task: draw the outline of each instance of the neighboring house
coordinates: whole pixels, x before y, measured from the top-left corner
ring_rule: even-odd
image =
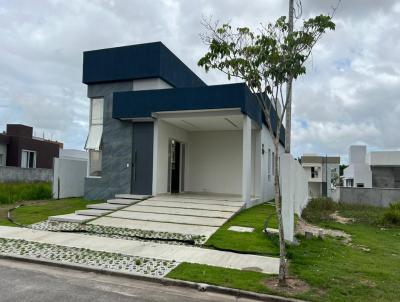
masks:
[[[303,155],[301,158],[301,163],[308,176],[309,196],[312,198],[324,196],[327,197],[331,197],[332,191],[338,182],[339,180],[339,173],[340,157],[336,156]]]
[[[168,49],[160,42],[83,52],[83,81],[87,86],[87,95],[90,100],[90,126],[85,148],[89,151],[89,172],[85,182],[85,197],[91,199],[104,199],[112,197],[117,193],[150,194],[189,192],[204,192],[241,195],[245,202],[253,199],[264,200],[273,199],[273,160],[274,150],[272,138],[265,124],[260,107],[247,86],[243,83],[208,86]],[[280,152],[284,151],[284,130],[282,127],[280,138]],[[275,110],[271,120],[276,121]]]
[[[29,126],[18,124],[7,124],[6,131],[5,133],[0,134],[0,166],[11,166],[25,168],[42,168],[53,169],[53,159],[59,156],[59,149],[62,148],[62,143],[57,142],[35,137],[33,135],[33,128]]]
[[[343,171],[343,186],[348,187],[383,188],[400,188],[400,151],[372,151],[367,154],[367,147],[364,145],[354,145],[349,147],[349,166]]]

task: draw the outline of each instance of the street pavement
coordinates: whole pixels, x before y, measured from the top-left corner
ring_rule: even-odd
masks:
[[[201,292],[194,289],[183,287],[161,285],[157,283],[135,280],[130,278],[110,276],[89,272],[83,272],[75,270],[54,267],[43,265],[0,259],[0,302],[12,302],[16,301],[21,302],[65,302],[69,301],[80,302],[92,301],[101,302],[111,301],[116,302],[134,301],[135,302],[147,302],[180,301],[184,302],[205,301],[213,301],[226,302],[230,301],[247,302],[256,301],[237,297],[207,292]]]

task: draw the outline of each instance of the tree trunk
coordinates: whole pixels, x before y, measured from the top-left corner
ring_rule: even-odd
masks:
[[[274,176],[275,198],[275,204],[279,227],[279,244],[280,254],[279,277],[279,286],[286,286],[287,266],[286,253],[286,249],[284,236],[282,214],[281,196],[280,183],[280,178],[279,180],[280,175],[279,156],[279,131],[278,131],[276,138],[274,138],[275,151],[274,162]]]
[[[286,153],[290,153],[291,149],[291,125],[292,93],[292,83],[293,79],[290,75],[286,86],[286,99],[287,107],[286,118],[285,145],[285,151]],[[289,19],[289,31],[288,29],[289,34],[293,32],[294,2],[294,0],[289,0],[289,13],[288,11]]]

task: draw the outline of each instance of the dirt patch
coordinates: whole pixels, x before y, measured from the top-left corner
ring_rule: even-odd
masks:
[[[287,286],[283,287],[282,287],[278,285],[278,281],[279,281],[277,277],[274,278],[270,279],[268,279],[265,283],[265,285],[276,292],[280,294],[289,295],[291,296],[304,293],[310,290],[310,288],[308,284],[302,280],[295,278],[291,277],[287,278]]]
[[[296,234],[303,235],[303,236],[307,233],[311,233],[312,235],[316,237],[320,237],[329,236],[339,238],[343,238],[343,243],[348,244],[351,240],[351,235],[339,230],[325,229],[318,226],[313,225],[306,222],[303,219],[299,218],[296,227]]]
[[[349,218],[341,216],[340,217],[338,210],[330,215],[330,219],[331,218],[337,222],[343,224],[347,224],[352,223],[356,220],[353,218]]]

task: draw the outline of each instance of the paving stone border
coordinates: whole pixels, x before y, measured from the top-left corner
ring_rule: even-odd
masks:
[[[151,258],[140,257],[99,251],[95,251],[87,249],[62,246],[28,241],[24,240],[8,239],[0,238],[0,254],[8,256],[20,256],[35,259],[45,259],[58,262],[84,265],[100,269],[106,269],[118,272],[132,273],[141,275],[145,275],[155,277],[163,277],[176,267],[179,263],[175,261],[169,261]]]
[[[57,232],[80,232],[91,235],[131,240],[136,240],[151,241],[163,243],[176,244],[181,245],[200,246],[204,244],[207,238],[204,236],[185,234],[164,232],[146,231],[146,230],[122,228],[113,227],[88,224],[65,222],[59,222],[46,220],[46,221],[41,222],[31,225],[30,228],[38,230],[52,231]]]

